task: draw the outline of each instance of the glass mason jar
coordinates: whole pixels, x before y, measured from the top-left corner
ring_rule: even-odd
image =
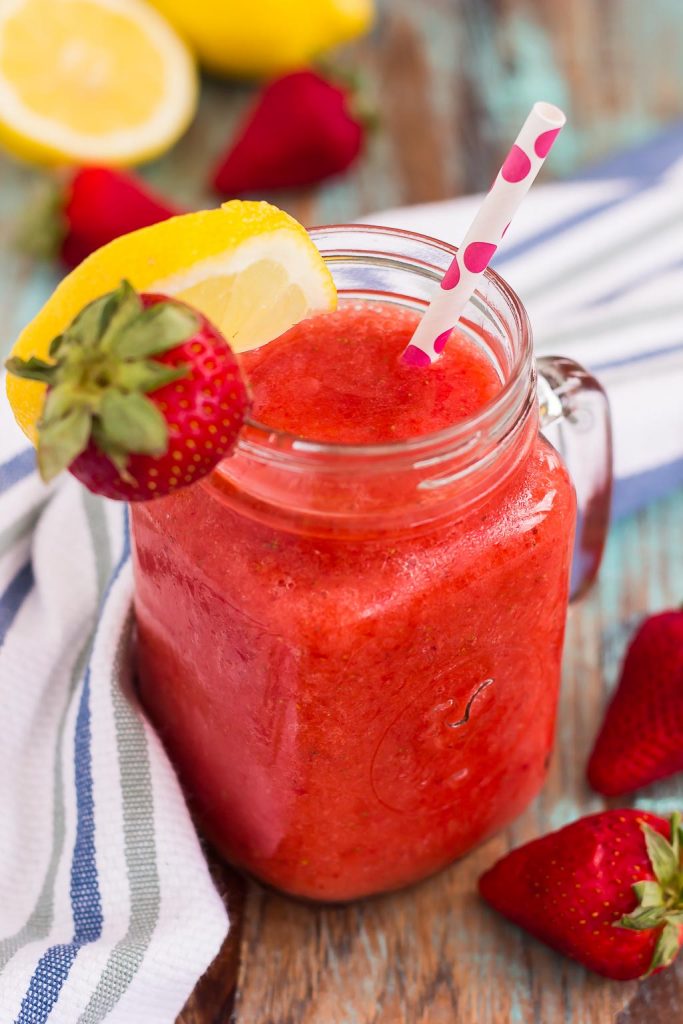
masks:
[[[584,589],[597,569],[607,521],[611,465],[607,404],[596,382],[569,360],[541,359],[543,377],[536,373],[527,314],[516,295],[497,274],[487,271],[459,326],[490,356],[505,383],[497,397],[474,417],[436,434],[371,447],[312,443],[249,421],[233,455],[196,487],[132,508],[141,700],[171,754],[201,827],[229,861],[281,890],[312,899],[342,901],[404,885],[437,871],[517,816],[542,785],[553,741],[576,514],[575,490],[561,456],[538,431],[551,420],[578,473],[580,514],[574,592]],[[336,280],[340,300],[377,300],[421,310],[454,254],[454,247],[414,234],[366,226],[338,226],[312,232]]]

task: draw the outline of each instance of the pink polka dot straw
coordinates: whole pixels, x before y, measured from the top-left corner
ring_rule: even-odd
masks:
[[[558,134],[566,121],[564,113],[557,107],[545,102],[536,102],[509,152],[489,192],[478,211],[460,247],[402,357],[404,362],[419,367],[428,366],[438,358],[483,273],[497,249],[513,217],[540,170]]]

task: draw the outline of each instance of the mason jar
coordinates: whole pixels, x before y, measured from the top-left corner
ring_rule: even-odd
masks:
[[[534,361],[529,321],[519,298],[495,271],[486,271],[458,326],[492,361],[501,379],[500,393],[476,415],[434,434],[386,444],[356,446],[315,443],[248,420],[234,453],[202,482],[166,498],[132,507],[136,593],[138,671],[141,700],[170,753],[202,829],[228,861],[273,887],[312,900],[343,901],[406,885],[442,868],[512,821],[542,786],[553,744],[573,546],[576,594],[586,587],[597,570],[607,522],[611,477],[609,422],[605,397],[594,379],[565,358]],[[341,303],[370,301],[423,310],[456,250],[445,243],[407,232],[368,226],[335,226],[311,233],[335,279]],[[580,528],[575,541],[576,491],[560,451],[565,450],[578,484]],[[555,447],[540,431],[554,423]]]

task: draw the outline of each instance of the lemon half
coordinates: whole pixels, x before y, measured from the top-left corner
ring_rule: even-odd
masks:
[[[0,0],[0,141],[15,154],[30,161],[42,163],[105,163],[111,165],[136,163],[164,151],[180,136],[193,116],[197,100],[197,82],[194,61],[188,49],[165,19],[141,0]]]
[[[235,352],[261,346],[313,312],[334,310],[338,296],[330,272],[304,228],[291,216],[265,202],[243,202],[234,200],[217,209],[182,215],[120,237],[93,253],[60,283],[47,303],[20,335],[11,355],[49,359],[49,345],[90,301],[115,288],[125,276],[137,290],[176,296],[200,310],[221,330]],[[33,440],[44,397],[44,385],[8,375],[6,390],[20,428]]]
[[[374,16],[374,0],[226,0],[152,0],[190,44],[204,65],[216,73],[229,75],[270,76],[305,66],[327,50],[357,37],[368,31]]]

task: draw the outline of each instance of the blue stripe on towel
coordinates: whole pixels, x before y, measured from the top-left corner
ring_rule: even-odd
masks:
[[[572,175],[572,180],[587,181],[617,178],[646,178],[653,180],[662,176],[680,158],[683,151],[683,121],[679,121],[675,124],[636,146],[619,152],[612,157],[600,161],[596,164]]]
[[[17,482],[30,474],[35,468],[36,463],[35,456],[35,451],[32,447],[28,447],[0,465],[0,493],[8,489]]]
[[[24,600],[32,588],[34,580],[32,566],[29,561],[19,571],[11,581],[4,592],[0,597],[0,647],[4,642],[7,634]]]
[[[91,740],[89,699],[90,691],[90,670],[88,669],[79,705],[75,737],[75,783],[77,807],[77,829],[72,861],[70,890],[74,927],[74,936],[71,942],[51,946],[40,959],[22,1003],[16,1024],[43,1024],[51,1012],[78,952],[82,946],[100,937],[103,920],[95,854],[94,813],[90,744]]]
[[[675,488],[683,488],[683,457],[673,462],[652,468],[631,476],[615,480],[612,515],[615,520],[638,511],[645,505],[669,495]]]
[[[53,945],[41,957],[32,977],[15,1024],[45,1024],[58,998],[78,953],[82,947],[97,940],[101,935],[103,918],[96,857],[91,745],[90,680],[91,670],[89,662],[80,699],[76,724],[74,749],[77,816],[76,836],[72,859],[70,892],[74,929],[73,939],[68,943]],[[121,558],[113,573],[102,601],[99,621],[112,588],[129,556],[129,543],[127,529],[124,535],[124,547]]]

